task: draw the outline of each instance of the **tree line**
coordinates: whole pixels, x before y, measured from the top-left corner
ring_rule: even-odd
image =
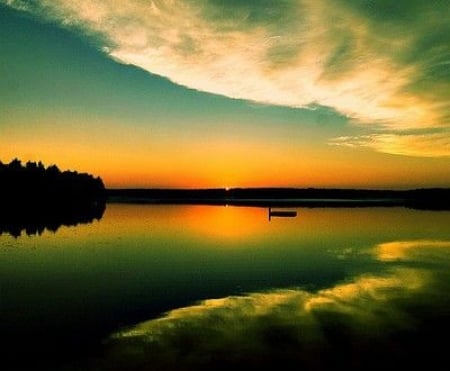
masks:
[[[62,171],[55,165],[51,165],[47,167],[40,161],[36,162],[29,161],[24,164],[18,159],[14,159],[10,163],[5,164],[0,161],[0,197],[3,202],[12,202],[16,204],[25,203],[58,202],[63,201],[73,203],[75,202],[100,200],[105,197],[105,188],[102,179],[86,173],[79,173],[76,171]]]

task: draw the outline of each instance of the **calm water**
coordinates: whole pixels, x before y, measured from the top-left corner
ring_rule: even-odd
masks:
[[[1,309],[1,332],[4,343],[2,357],[12,370],[26,365],[45,366],[50,370],[218,370],[236,365],[253,366],[263,365],[273,369],[332,369],[339,366],[355,369],[379,368],[387,364],[425,362],[437,369],[447,369],[445,339],[450,329],[450,212],[421,211],[402,208],[350,208],[299,209],[296,218],[268,218],[268,210],[263,208],[208,206],[158,206],[109,204],[101,220],[72,227],[62,227],[55,233],[46,231],[40,236],[0,236]]]

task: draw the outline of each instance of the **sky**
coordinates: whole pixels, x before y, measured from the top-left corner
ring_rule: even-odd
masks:
[[[0,0],[0,161],[6,163],[16,158],[58,165],[61,170],[75,170],[100,176],[109,188],[141,187],[197,188],[216,187],[332,187],[383,188],[450,187],[450,4],[444,0],[258,0],[78,0]]]

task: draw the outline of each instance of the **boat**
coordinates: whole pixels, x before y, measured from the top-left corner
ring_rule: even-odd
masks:
[[[297,215],[297,211],[293,210],[272,210],[272,208],[269,208],[269,221],[270,221],[272,217],[296,217]]]

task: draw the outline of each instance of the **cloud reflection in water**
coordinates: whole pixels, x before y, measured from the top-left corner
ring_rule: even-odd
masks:
[[[449,241],[399,241],[376,246],[373,251],[376,259],[384,261],[390,245],[400,246],[409,245],[400,254],[393,250],[397,260],[416,263],[415,267],[406,265],[388,266],[384,274],[365,274],[323,290],[311,292],[300,289],[279,289],[271,291],[204,301],[196,305],[170,311],[161,318],[147,321],[114,334],[109,341],[107,356],[95,366],[100,369],[123,370],[145,369],[152,370],[179,370],[228,369],[232,366],[264,367],[270,369],[331,369],[339,366],[349,369],[373,369],[390,365],[411,365],[418,361],[435,362],[434,358],[445,354],[445,347],[438,339],[439,332],[448,330],[448,311],[450,300],[442,292],[448,288],[448,274],[445,269],[430,271],[417,265],[414,257],[419,256],[421,260],[426,253],[433,255],[434,250],[445,248],[439,255],[444,267],[450,258]]]

